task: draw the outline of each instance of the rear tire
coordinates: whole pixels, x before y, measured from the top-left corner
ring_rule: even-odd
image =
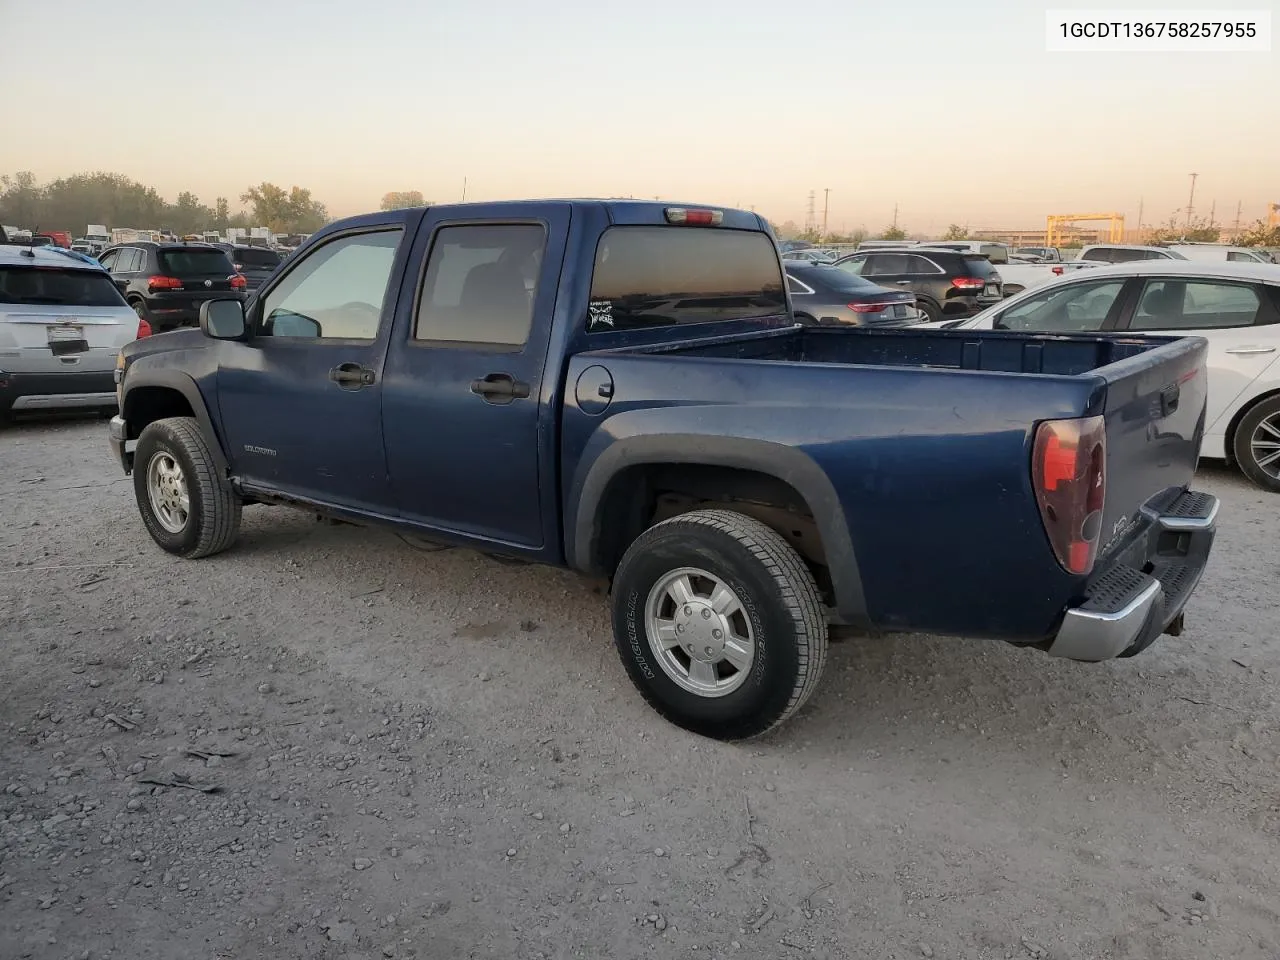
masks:
[[[220,476],[213,454],[195,419],[190,417],[173,417],[152,422],[142,432],[135,451],[133,476],[136,501],[146,529],[156,543],[167,552],[190,559],[208,556],[225,550],[233,544],[238,534],[242,506],[225,477]]]
[[[941,311],[936,304],[925,300],[917,300],[917,308],[926,315],[924,322],[935,322],[941,319]]]
[[[795,714],[814,692],[826,661],[828,634],[816,582],[796,551],[777,533],[758,520],[728,510],[699,510],[671,518],[648,529],[627,549],[613,581],[614,639],[626,670],[644,699],[666,719],[695,733],[720,740],[737,740],[762,735]]]
[[[1240,421],[1235,431],[1232,444],[1234,457],[1244,475],[1256,485],[1271,492],[1280,493],[1280,395],[1260,402],[1250,409]]]

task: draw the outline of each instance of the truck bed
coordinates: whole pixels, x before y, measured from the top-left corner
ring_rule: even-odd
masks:
[[[999,331],[966,331],[962,333],[933,329],[847,330],[842,328],[798,327],[751,336],[639,348],[643,352],[781,362],[929,368],[1066,376],[1077,376],[1137,356],[1179,338],[1164,337],[1126,338],[1092,335],[1050,336]]]
[[[847,521],[866,599],[865,617],[878,626],[1027,640],[1027,623],[1051,624],[1064,595],[1082,596],[1089,585],[1063,570],[1050,553],[1032,485],[1031,455],[1038,424],[1046,420],[1105,417],[1107,491],[1100,538],[1100,558],[1121,550],[1144,529],[1143,516],[1166,507],[1185,491],[1194,474],[1203,427],[1206,343],[1200,338],[1025,334],[1005,331],[873,330],[793,327],[579,353],[568,363],[568,385],[562,440],[565,464],[589,464],[607,447],[647,433],[681,437],[690,457],[725,438],[775,451],[780,470],[791,448],[836,482],[833,492]],[[607,373],[611,391],[605,408],[580,391]],[[585,477],[573,471],[565,477],[565,502],[575,503]]]

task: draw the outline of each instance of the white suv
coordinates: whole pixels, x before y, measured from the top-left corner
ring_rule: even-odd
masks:
[[[127,303],[104,268],[58,248],[2,245],[0,249],[0,417],[16,412],[61,408],[115,408],[116,402],[114,375],[117,357],[123,345],[151,332]]]

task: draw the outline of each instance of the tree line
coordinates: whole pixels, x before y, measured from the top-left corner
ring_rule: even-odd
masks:
[[[211,207],[187,190],[179,193],[175,202],[166,201],[157,190],[117,173],[88,171],[40,184],[32,171],[22,171],[0,176],[0,223],[41,231],[62,230],[79,237],[90,223],[108,226],[166,230],[179,235],[238,227],[264,226],[277,233],[312,233],[330,220],[324,204],[314,199],[309,189],[294,186],[287,190],[268,181],[249,187],[238,197],[248,208],[232,213],[228,198],[218,196]]]

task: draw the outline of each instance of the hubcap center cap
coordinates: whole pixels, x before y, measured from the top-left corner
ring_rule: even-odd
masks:
[[[722,659],[726,636],[725,624],[708,603],[695,599],[677,609],[674,619],[681,644],[691,658],[705,662],[716,662]]]

